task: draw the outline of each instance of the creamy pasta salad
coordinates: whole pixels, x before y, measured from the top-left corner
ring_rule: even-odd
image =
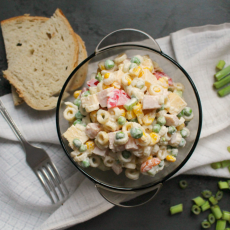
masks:
[[[183,98],[184,86],[180,83],[176,83],[160,68],[156,62],[152,61],[148,55],[144,56],[136,55],[130,59],[125,53],[119,55],[113,60],[108,59],[99,63],[97,72],[92,74],[91,80],[87,81],[88,88],[84,88],[73,93],[76,100],[70,102],[66,102],[66,108],[64,111],[64,118],[72,124],[63,135],[68,140],[70,147],[74,150],[70,153],[73,160],[83,167],[97,167],[102,170],[107,170],[112,169],[116,174],[120,174],[124,170],[126,176],[130,179],[137,180],[141,173],[145,175],[153,176],[165,167],[166,162],[175,162],[178,154],[178,149],[186,145],[186,138],[191,134],[186,124],[194,117],[192,109],[187,104]]]

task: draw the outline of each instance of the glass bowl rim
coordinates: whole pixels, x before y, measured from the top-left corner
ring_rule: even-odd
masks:
[[[62,147],[65,153],[75,167],[89,179],[95,183],[103,186],[110,189],[121,191],[136,191],[150,188],[160,183],[164,184],[163,183],[179,171],[187,162],[193,153],[198,143],[200,137],[202,125],[202,107],[200,98],[196,87],[193,81],[189,75],[179,63],[169,56],[162,51],[158,51],[152,48],[140,45],[130,44],[126,44],[122,45],[121,44],[117,45],[114,45],[107,48],[101,49],[98,53],[94,52],[76,67],[74,69],[69,76],[65,82],[61,90],[60,94],[58,98],[56,114],[56,127],[59,140]],[[172,172],[167,175],[160,181],[156,183],[151,183],[145,185],[147,186],[142,186],[138,188],[125,188],[113,186],[100,181],[96,179],[92,176],[87,173],[82,169],[76,163],[69,154],[62,140],[62,135],[60,131],[59,120],[59,111],[61,103],[61,99],[63,95],[67,85],[76,72],[87,62],[97,55],[110,50],[114,49],[118,47],[133,47],[138,47],[148,49],[159,54],[170,61],[180,69],[184,74],[187,78],[191,85],[197,100],[198,107],[199,113],[199,123],[196,137],[191,149],[185,159],[181,162],[179,166],[175,168]]]

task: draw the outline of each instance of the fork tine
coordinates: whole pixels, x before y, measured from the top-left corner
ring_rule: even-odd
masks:
[[[57,177],[54,177],[58,179],[60,184],[64,187],[65,191],[67,194],[68,196],[69,194],[69,192],[63,180],[59,174],[59,173],[55,166],[52,162],[48,162],[48,165],[50,165],[52,170],[53,171],[55,176]]]
[[[64,199],[65,196],[64,193],[60,185],[59,184],[59,180],[58,179],[54,174],[52,169],[51,169],[49,164],[47,162],[47,168],[46,166],[47,170],[51,176],[52,178],[53,183],[54,181],[54,186],[56,186],[59,190],[59,191]]]
[[[46,171],[46,169],[44,167],[43,165],[43,167],[39,169],[43,175],[46,180],[47,183],[50,189],[54,194],[58,202],[59,200],[60,202],[60,200],[56,191],[54,185],[53,185],[50,177]]]
[[[55,203],[53,198],[47,185],[46,182],[43,177],[40,173],[42,172],[39,171],[34,171],[37,176],[39,179],[42,185],[45,190],[45,191],[50,198],[53,204],[54,203]]]

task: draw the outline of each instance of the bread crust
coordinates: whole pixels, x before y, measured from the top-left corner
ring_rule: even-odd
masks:
[[[4,20],[0,22],[1,24],[1,26],[7,25],[6,24],[11,22],[12,21],[29,20],[27,19],[36,20],[42,20],[46,21],[50,18],[45,17],[35,16],[22,15],[24,16],[18,16],[7,19]]]

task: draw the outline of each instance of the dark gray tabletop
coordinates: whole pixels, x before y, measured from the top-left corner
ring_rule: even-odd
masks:
[[[50,17],[57,8],[61,8],[75,31],[82,37],[86,44],[88,54],[91,54],[100,40],[110,32],[120,28],[129,27],[139,29],[148,33],[155,38],[166,36],[170,33],[187,27],[204,25],[209,24],[218,24],[230,21],[230,1],[226,0],[173,0],[122,0],[113,1],[100,0],[98,1],[92,0],[8,0],[0,0],[0,21],[12,17],[28,13],[32,15]],[[104,229],[108,230],[119,229],[151,229],[190,230],[201,229],[200,222],[207,217],[209,212],[205,212],[198,216],[191,215],[190,208],[192,204],[191,199],[199,195],[201,191],[208,188],[215,192],[217,191],[217,182],[221,179],[208,177],[190,176],[180,176],[165,183],[161,191],[154,200],[143,206],[136,208],[127,209],[116,207],[103,214],[88,221],[69,228],[69,230],[73,230]],[[10,87],[7,81],[3,79],[1,70],[7,69],[7,65],[3,41],[0,29],[0,96],[10,93]],[[169,207],[179,203],[184,203],[184,213],[173,216],[169,216]],[[229,200],[230,196],[230,192],[225,192],[224,199],[219,203],[223,209],[230,210]],[[185,190],[181,190],[178,186],[178,182],[182,179],[186,179],[190,186]],[[213,225],[211,229],[215,229]]]

